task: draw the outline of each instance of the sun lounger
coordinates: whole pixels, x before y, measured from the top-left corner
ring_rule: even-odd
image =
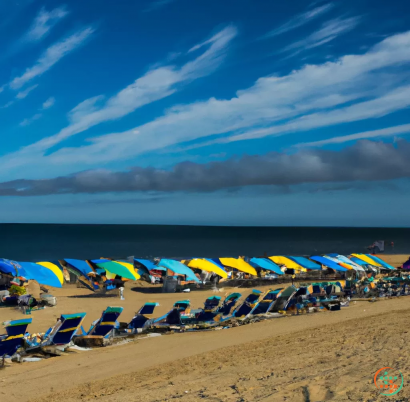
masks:
[[[152,316],[156,307],[160,305],[156,302],[148,302],[143,305],[135,315],[128,325],[126,329],[126,333],[136,333],[141,332],[145,329],[148,328],[153,321]]]
[[[278,289],[274,290],[269,290],[263,297],[250,313],[249,315],[256,315],[265,314],[269,312],[276,300],[278,296],[278,295],[282,289]]]
[[[175,326],[179,326],[183,325],[182,319],[184,318],[187,319],[191,314],[191,308],[189,300],[181,300],[183,301],[178,301],[174,303],[173,308],[166,314],[161,317],[157,318],[153,320],[152,325],[159,328],[164,327]]]
[[[62,314],[61,316],[55,325],[47,330],[47,331],[42,337],[41,342],[26,340],[29,346],[26,350],[28,352],[37,350],[43,348],[47,346],[53,346],[58,347],[59,350],[64,350],[71,341],[73,337],[81,325],[86,313],[79,313],[75,314]]]
[[[97,336],[107,338],[116,326],[119,326],[117,321],[123,310],[123,307],[108,307],[103,312],[100,318],[92,323],[90,328],[87,333],[81,325],[80,329],[82,332],[81,336],[77,330],[76,336],[82,337],[87,336]]]
[[[253,289],[251,294],[247,296],[243,303],[236,308],[232,315],[234,317],[239,318],[247,316],[253,309],[261,299],[262,299],[264,294],[261,291]]]
[[[217,314],[222,314],[222,318],[223,318],[231,316],[234,310],[242,295],[239,293],[231,293],[225,298],[221,305],[216,311]]]
[[[25,341],[24,338],[26,334],[27,327],[32,321],[32,317],[27,319],[9,321],[4,323],[6,331],[6,335],[0,335],[0,357],[11,357],[16,353],[19,348],[23,346]]]

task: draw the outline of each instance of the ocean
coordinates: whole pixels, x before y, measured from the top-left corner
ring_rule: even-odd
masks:
[[[387,242],[385,253],[410,254],[410,228],[342,228],[320,227],[228,227],[160,225],[96,225],[34,224],[0,224],[0,257],[21,261],[55,260],[64,258],[91,259],[102,257],[120,258],[133,255],[142,258],[165,257],[172,258],[195,257],[261,256],[265,255],[309,255],[331,253],[349,254],[355,252],[367,252],[366,247],[376,240],[383,240]],[[394,248],[389,245],[394,241]]]

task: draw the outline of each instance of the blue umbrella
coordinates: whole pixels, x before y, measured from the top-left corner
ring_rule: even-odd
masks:
[[[89,275],[88,274],[93,272],[92,268],[88,265],[86,261],[73,259],[66,259],[64,260],[83,275],[87,277]]]
[[[269,260],[265,258],[251,258],[250,263],[253,267],[257,268],[259,267],[273,272],[279,275],[284,275],[279,266],[272,261]]]
[[[334,270],[344,272],[348,270],[335,262],[325,257],[319,256],[312,256],[309,258],[317,262]]]
[[[186,275],[187,279],[190,280],[200,283],[200,282],[191,269],[185,265],[180,262],[175,260],[165,259],[161,259],[158,265],[168,269],[172,271],[177,274],[184,275]]]
[[[18,276],[27,278],[27,274],[20,264],[18,262],[5,259],[0,259],[0,272],[1,272],[15,276],[17,275]]]
[[[41,284],[48,286],[61,288],[62,286],[57,276],[50,270],[38,264],[30,262],[19,262],[18,264],[22,267],[26,275],[22,275],[27,279],[34,280]]]
[[[321,270],[321,266],[308,259],[304,257],[292,256],[288,256],[286,257],[294,261],[303,267],[307,269],[316,270]]]

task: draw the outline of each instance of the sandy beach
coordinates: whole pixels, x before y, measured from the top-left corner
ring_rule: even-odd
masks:
[[[75,352],[34,363],[13,364],[0,371],[0,398],[9,401],[26,400],[39,401],[76,400],[135,401],[138,394],[138,401],[170,401],[176,398],[186,401],[208,400],[217,401],[269,401],[378,400],[378,392],[373,383],[373,375],[381,367],[390,366],[400,369],[405,376],[405,386],[398,397],[410,397],[406,376],[410,371],[410,357],[404,352],[410,339],[410,297],[372,302],[364,301],[356,302],[338,312],[325,312],[294,317],[286,317],[226,330],[168,335],[152,338],[134,340],[126,344],[108,347],[85,352]],[[156,289],[147,286],[135,288],[135,284],[128,283],[125,294],[125,300],[89,297],[88,291],[70,285],[54,292],[58,299],[58,306],[32,313],[33,321],[29,328],[31,333],[46,330],[63,313],[86,311],[85,327],[97,318],[107,305],[125,307],[120,321],[128,321],[145,301],[154,300],[159,302],[158,315],[169,310],[174,301],[188,297],[194,307],[200,307],[212,291],[196,291],[187,295],[154,293]],[[22,318],[21,312],[4,307],[0,312],[0,321]],[[386,261],[396,266],[409,256],[383,256]],[[243,289],[244,296],[251,290]]]

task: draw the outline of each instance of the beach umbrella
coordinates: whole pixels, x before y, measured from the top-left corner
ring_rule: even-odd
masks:
[[[294,256],[287,256],[287,258],[295,262],[305,268],[311,270],[321,270],[321,266],[308,259],[304,257]]]
[[[186,276],[189,281],[194,281],[200,283],[200,281],[199,280],[191,269],[179,261],[168,259],[161,259],[158,264],[158,266],[165,268],[177,274]]]
[[[344,262],[335,257],[332,257],[328,255],[323,256],[333,261],[343,267],[347,269],[348,270],[353,270],[353,267],[351,265]]]
[[[145,259],[134,258],[134,262],[135,262],[137,266],[136,268],[139,275],[141,276],[145,274],[150,276],[151,275],[150,270],[155,270],[166,271],[166,269],[162,267],[155,265],[152,261]]]
[[[56,265],[50,262],[37,262],[37,264],[42,266],[47,269],[48,269],[54,273],[58,278],[61,284],[61,286],[64,282],[64,277],[62,272],[60,268]]]
[[[14,261],[4,259],[0,259],[0,272],[14,276],[26,277],[25,276],[26,274],[24,270],[21,266],[21,265]]]
[[[51,270],[40,265],[32,262],[18,262],[22,267],[26,273],[25,278],[30,280],[34,280],[43,285],[60,288],[63,287],[61,283],[58,276]]]
[[[365,255],[367,256],[376,262],[380,264],[384,267],[388,269],[395,270],[396,270],[396,268],[388,264],[380,258],[376,256],[367,254]]]
[[[364,271],[364,270],[361,265],[360,265],[356,263],[350,259],[343,255],[335,254],[329,254],[330,257],[337,258],[337,260],[339,260],[351,266],[357,271]]]
[[[282,271],[279,266],[272,261],[268,259],[264,258],[251,258],[250,263],[253,267],[258,268],[262,268],[262,269],[271,271],[278,275],[285,275]]]
[[[117,261],[113,261],[119,264],[120,264],[128,269],[133,276],[134,274],[135,280],[137,280],[141,278],[141,276],[135,269],[134,265],[128,262],[124,261]]]
[[[379,263],[375,261],[371,258],[364,254],[351,254],[354,256],[362,260],[368,264],[368,265],[372,265],[376,267],[381,267],[383,266]]]
[[[78,275],[78,274],[82,275],[86,277],[90,274],[94,275],[95,273],[91,267],[87,262],[83,260],[71,259],[64,259],[64,261],[68,264],[67,269],[70,271],[74,271],[74,274]]]
[[[132,280],[137,280],[139,276],[135,271],[133,272],[130,271],[129,267],[125,266],[124,265],[117,262],[105,259],[99,259],[97,260],[91,260],[91,262],[101,269],[102,269],[107,272],[120,276],[120,277]]]
[[[319,256],[311,256],[310,259],[311,259],[314,261],[318,262],[322,265],[326,266],[336,271],[345,272],[348,270],[337,263],[330,259],[325,257]]]
[[[189,267],[191,268],[203,270],[208,272],[212,272],[220,276],[221,277],[226,279],[228,276],[227,272],[219,265],[213,261],[209,259],[194,258],[190,260],[186,260],[185,262],[181,261]]]
[[[232,268],[252,275],[257,276],[257,272],[253,266],[249,264],[241,258],[219,258],[219,263],[226,267]]]
[[[273,261],[275,263],[280,266],[284,266],[289,269],[293,269],[306,272],[306,268],[305,268],[296,262],[291,259],[284,256],[272,256],[268,258]]]
[[[165,268],[161,267],[160,267],[154,263],[150,260],[144,259],[134,258],[134,261],[143,266],[148,272],[151,270],[165,270]]]
[[[348,258],[350,259],[355,263],[363,267],[367,268],[368,264],[369,265],[368,263],[364,261],[359,258],[355,257],[353,255]]]

